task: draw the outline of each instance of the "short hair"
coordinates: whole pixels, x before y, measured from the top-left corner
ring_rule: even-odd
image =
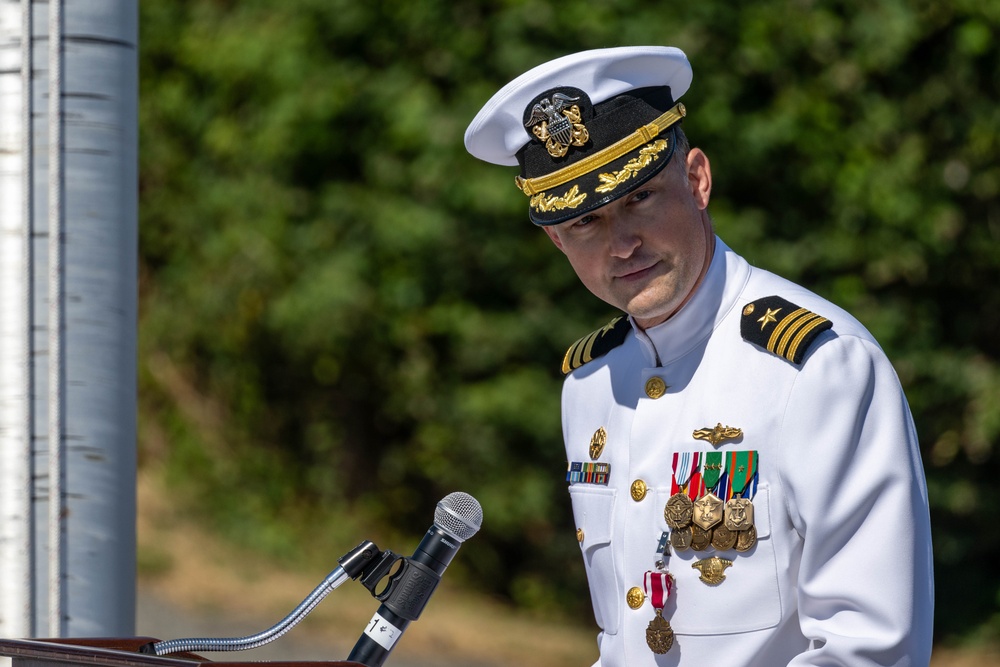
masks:
[[[689,140],[679,123],[675,128],[675,137],[674,158],[679,157],[686,161],[687,155],[691,148]]]

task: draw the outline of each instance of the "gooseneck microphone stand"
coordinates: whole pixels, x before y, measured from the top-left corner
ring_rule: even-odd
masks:
[[[161,656],[176,652],[239,651],[257,648],[278,639],[301,621],[330,593],[348,580],[367,576],[377,571],[381,573],[387,572],[399,557],[389,551],[381,552],[374,543],[366,540],[339,559],[337,567],[291,612],[282,620],[267,630],[256,634],[237,638],[194,638],[152,642],[142,647],[140,652]]]

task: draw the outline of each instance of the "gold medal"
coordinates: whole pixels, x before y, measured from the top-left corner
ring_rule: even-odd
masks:
[[[708,493],[693,503],[693,511],[692,522],[706,531],[711,529],[722,521],[723,517],[723,502],[713,493]]]
[[[672,495],[668,500],[664,509],[664,517],[667,524],[671,529],[676,530],[684,528],[690,524],[692,520],[694,504],[687,494],[679,492]]]
[[[731,549],[736,545],[738,537],[738,533],[731,530],[724,523],[715,527],[712,532],[712,538],[711,543],[714,548],[719,551],[725,551]]]
[[[754,509],[752,503],[749,499],[740,497],[734,497],[726,503],[724,511],[724,520],[726,527],[733,531],[745,531],[754,525]]]
[[[692,543],[692,528],[689,526],[682,528],[673,530],[670,535],[670,545],[676,550],[685,550],[691,547]]]
[[[691,525],[691,548],[696,551],[703,551],[710,546],[712,537],[712,531],[707,531],[696,525]]]
[[[750,550],[757,543],[757,535],[755,527],[751,525],[749,529],[736,533],[737,537],[736,547],[735,547],[738,552],[745,552]]]
[[[665,654],[672,647],[674,640],[674,633],[668,621],[662,617],[662,610],[658,608],[656,610],[654,619],[650,622],[646,630],[646,638],[647,644],[653,653],[658,654]]]

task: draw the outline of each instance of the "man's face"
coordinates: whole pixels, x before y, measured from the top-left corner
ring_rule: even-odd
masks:
[[[632,315],[641,327],[648,328],[666,320],[687,300],[707,269],[713,242],[711,222],[706,210],[711,188],[711,175],[707,156],[698,149],[690,149],[685,162],[677,157],[657,175],[629,194],[580,217],[544,229],[555,244],[567,257],[581,281],[598,298]]]

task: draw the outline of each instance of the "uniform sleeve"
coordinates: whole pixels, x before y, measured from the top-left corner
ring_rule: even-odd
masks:
[[[802,540],[797,592],[801,628],[813,647],[789,663],[797,666],[928,665],[932,641],[933,585],[930,527],[926,485],[911,415],[894,370],[878,346],[856,336],[831,337],[815,348],[798,373],[788,399],[780,434],[780,471],[789,515]]]

